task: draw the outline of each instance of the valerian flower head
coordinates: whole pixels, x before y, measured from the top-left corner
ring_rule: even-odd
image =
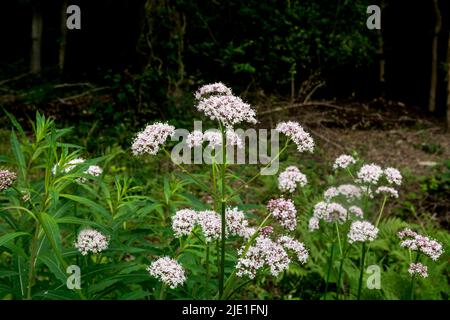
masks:
[[[278,240],[277,242],[282,245],[285,249],[294,251],[296,255],[299,262],[303,264],[306,263],[309,256],[308,250],[305,248],[304,244],[293,238],[288,236],[281,236]]]
[[[195,94],[195,99],[200,100],[209,96],[210,95],[231,95],[233,94],[231,89],[226,86],[222,83],[221,82],[217,82],[217,83],[208,84],[203,86],[199,88]]]
[[[290,121],[285,122],[281,122],[276,126],[276,131],[282,133],[292,140],[297,146],[298,152],[303,152],[307,151],[312,153],[314,149],[314,141],[310,134],[306,132],[300,124],[296,122]]]
[[[173,289],[180,285],[182,285],[186,280],[185,272],[182,266],[175,260],[171,258],[166,256],[159,259],[151,263],[151,265],[147,267],[147,271],[149,272],[151,276],[155,277],[168,286]]]
[[[8,170],[0,170],[0,192],[1,192],[11,187],[11,186],[17,178],[16,174],[15,173]]]
[[[108,240],[106,236],[96,230],[92,229],[85,229],[80,231],[78,235],[77,240],[75,244],[75,248],[79,250],[82,255],[86,255],[89,253],[94,253],[94,254],[102,252],[108,248]]]
[[[226,233],[233,236],[237,235],[245,238],[248,230],[248,221],[246,220],[244,212],[240,210],[236,207],[232,208],[227,208],[225,213],[226,221]]]
[[[103,173],[103,169],[97,165],[92,165],[88,167],[89,168],[85,171],[85,175],[86,174],[93,176],[99,176]]]
[[[379,229],[377,228],[369,222],[367,221],[353,221],[350,227],[350,230],[348,234],[348,243],[373,241],[377,236],[379,231]]]
[[[212,148],[216,148],[222,146],[222,136],[221,132],[209,130],[204,133],[202,142],[205,141],[209,142],[209,146]],[[227,129],[226,132],[226,145],[229,146],[238,146],[236,147],[241,148],[243,147],[243,143],[241,138],[236,132],[231,129]],[[189,136],[188,138],[188,145],[189,143]]]
[[[167,138],[173,135],[175,131],[175,127],[165,123],[158,122],[148,126],[142,131],[138,133],[132,145],[132,151],[135,156],[147,154],[153,155],[157,154],[161,146],[166,142]]]
[[[271,226],[266,226],[260,229],[260,234],[264,236],[269,236],[273,231],[273,227]]]
[[[297,184],[303,187],[307,184],[307,178],[305,174],[301,173],[299,169],[295,166],[289,166],[279,175],[278,180],[278,184],[280,191],[285,192],[289,192],[291,193],[295,191],[297,187]]]
[[[358,180],[358,182],[366,184],[377,184],[379,180],[383,174],[383,171],[380,166],[379,166],[375,164],[366,164],[361,167],[357,174]]]
[[[176,237],[180,237],[188,235],[191,233],[197,222],[197,214],[194,210],[188,209],[182,209],[178,210],[172,218],[172,228]]]
[[[350,208],[349,206],[348,212],[352,214],[356,217],[362,219],[363,217],[363,212],[361,208],[357,206],[351,206]]]
[[[399,170],[395,168],[389,167],[384,170],[384,174],[388,182],[391,184],[401,185],[402,181],[402,176]]]
[[[269,267],[272,275],[276,276],[281,272],[288,268],[290,261],[288,255],[281,244],[275,242],[266,236],[260,235],[255,240],[255,244],[249,247],[245,253],[244,251],[244,247],[238,251],[239,257],[236,267],[237,271],[236,274],[238,277],[242,277],[246,276],[252,279],[256,276],[257,271],[266,265]]]
[[[242,101],[242,99],[233,95],[213,95],[206,98],[201,98],[196,106],[197,110],[202,112],[212,120],[217,120],[228,128],[230,128],[237,124],[244,122],[255,124],[257,123],[255,111],[251,107],[250,105]]]
[[[221,235],[221,228],[222,224],[221,222],[221,218],[217,212],[209,210],[205,210],[207,211],[202,211],[198,213],[197,218],[197,223],[201,226],[203,233],[205,237],[205,241],[208,242],[219,239]]]
[[[325,202],[320,202],[315,205],[313,212],[313,218],[309,222],[309,228],[311,231],[319,229],[319,221],[322,220],[329,223],[336,221],[340,223],[344,223],[347,219],[347,210],[343,206],[338,203],[332,202],[331,203]]]
[[[396,189],[390,187],[384,186],[379,186],[375,191],[376,194],[384,194],[393,198],[397,198],[399,197],[398,192]]]
[[[203,141],[203,133],[200,131],[196,130],[190,133],[189,133],[186,139],[187,144],[189,148],[197,147],[202,145]]]
[[[280,224],[285,228],[292,231],[295,230],[297,223],[296,217],[297,211],[293,202],[291,199],[277,198],[279,199],[272,199],[268,202],[267,209]]]
[[[341,168],[341,169],[345,169],[352,165],[356,163],[356,161],[352,156],[343,154],[344,155],[341,155],[337,158],[336,159],[333,165],[333,169],[336,169],[334,170]]]
[[[347,201],[353,201],[361,198],[362,194],[362,191],[360,187],[350,184],[343,184],[336,188],[337,187],[331,187],[327,189],[324,193],[324,198],[326,201],[330,201],[334,198],[339,196],[343,196]]]
[[[418,251],[428,256],[433,260],[436,261],[442,254],[444,252],[442,244],[437,241],[426,236],[421,235],[415,232],[408,228],[403,230],[398,233],[399,238],[403,240],[400,245],[403,247],[410,249],[414,251]]]
[[[417,274],[423,278],[427,278],[428,276],[428,270],[427,266],[422,264],[423,263],[411,263],[409,267],[408,271],[413,277],[416,273]]]

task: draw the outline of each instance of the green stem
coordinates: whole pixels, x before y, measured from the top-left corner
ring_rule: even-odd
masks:
[[[378,227],[379,223],[381,219],[382,214],[384,210],[387,199],[387,196],[384,196],[384,197],[380,211],[378,217],[376,221],[375,227]]]
[[[415,274],[413,274],[411,280],[410,288],[410,292],[409,296],[410,300],[414,300],[414,289],[413,291],[414,286]],[[420,254],[418,253],[417,253],[415,261],[415,263],[418,263],[419,261]]]
[[[242,185],[235,191],[229,196],[232,197],[237,194],[244,188],[247,186],[257,178],[261,175],[261,171],[267,168],[272,165],[273,162],[280,157],[281,154],[286,150],[289,145],[290,139],[288,139],[285,144],[283,148],[277,154],[268,164],[261,169],[260,169],[258,173],[252,177],[252,178]]]
[[[337,220],[335,223],[336,231],[338,242],[338,244],[340,252],[341,258],[343,254],[342,246],[341,242],[339,228]]]
[[[261,223],[258,227],[254,234],[253,234],[247,242],[243,251],[242,255],[244,258],[249,249],[251,245],[258,235],[260,231],[271,216],[273,214],[269,213]],[[234,270],[230,276],[227,280],[225,284],[224,293],[228,293],[232,287],[236,278],[236,269],[234,269]],[[225,297],[230,296],[225,294]]]
[[[348,246],[344,253],[345,254],[341,256],[339,268],[337,284],[337,290],[336,299],[339,300],[340,292],[342,288],[341,281],[343,269],[344,261],[347,254],[349,250],[349,248]]]
[[[334,251],[335,243],[334,240],[331,246],[330,251],[329,263],[327,273],[326,283],[324,296],[324,300],[326,300],[327,294],[328,292],[329,280],[331,272],[333,261]]]
[[[30,263],[29,268],[28,279],[27,300],[31,300],[32,296],[31,295],[31,290],[33,285],[33,281],[35,268],[35,264],[37,249],[37,245],[39,234],[39,223],[40,222],[36,221],[35,226],[35,232],[34,236],[32,240],[31,249]]]
[[[221,173],[220,171],[221,179],[221,238],[221,260],[219,278],[219,299],[221,299],[223,295],[224,287],[224,280],[225,258],[225,237],[226,223],[225,210],[226,206],[225,191],[225,179],[226,155],[226,137],[224,128],[221,125],[222,139],[222,156]]]
[[[206,244],[206,262],[205,260],[206,265],[206,269],[205,286],[205,290],[206,294],[208,292],[209,282],[210,267],[209,264],[210,248],[209,244]]]
[[[366,252],[365,247],[365,242],[363,242],[362,245],[362,250],[360,264],[360,271],[359,282],[358,287],[357,300],[360,300],[361,293],[362,287],[363,276],[364,268],[365,256]]]
[[[159,300],[164,300],[166,295],[166,285],[162,283],[161,284],[159,295]]]

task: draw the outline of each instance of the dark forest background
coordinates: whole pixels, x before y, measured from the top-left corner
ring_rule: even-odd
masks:
[[[445,119],[447,100],[447,69],[449,29],[448,18],[450,10],[448,1],[421,0],[413,3],[405,0],[371,1],[367,0],[285,1],[200,1],[168,0],[107,1],[59,0],[35,1],[16,0],[0,2],[0,29],[3,46],[0,55],[1,104],[18,112],[37,107],[52,110],[85,102],[76,100],[79,96],[104,95],[93,104],[100,104],[107,94],[108,107],[98,106],[107,113],[133,113],[133,120],[184,116],[183,98],[202,83],[223,81],[245,96],[277,95],[293,100],[304,99],[312,90],[316,99],[349,99],[365,100],[381,97],[400,101],[423,110],[430,110],[438,117]],[[367,5],[376,4],[382,8],[382,30],[370,30],[366,27]],[[65,27],[66,9],[71,3],[81,7],[81,30],[69,30]],[[432,43],[437,33],[437,74],[435,107],[430,105],[433,48]],[[33,23],[38,23],[40,49],[39,66],[33,65],[32,34]],[[441,24],[436,34],[437,12]],[[79,87],[60,84],[81,83]]]

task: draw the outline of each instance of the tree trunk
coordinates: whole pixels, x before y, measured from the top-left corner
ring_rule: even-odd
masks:
[[[43,21],[41,8],[39,2],[33,2],[32,5],[31,41],[32,39],[30,58],[30,68],[32,73],[39,73],[41,70],[41,53],[42,41]]]
[[[66,53],[67,29],[66,22],[67,15],[66,11],[68,6],[68,0],[64,0],[62,5],[61,12],[60,36],[59,43],[59,45],[58,66],[61,72],[64,70],[65,59]]]
[[[438,35],[441,29],[442,20],[441,13],[439,7],[438,0],[433,0],[433,4],[435,16],[436,22],[435,20],[435,25],[433,38],[432,49],[431,72],[430,90],[428,108],[430,112],[434,112],[436,108],[436,99],[438,70]]]
[[[447,99],[446,118],[446,131],[449,132],[450,130],[450,31],[449,34],[448,44],[447,53]]]

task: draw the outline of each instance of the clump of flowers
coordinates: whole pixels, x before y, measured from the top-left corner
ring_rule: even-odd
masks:
[[[309,133],[307,133],[299,123],[291,121],[281,122],[276,126],[276,131],[282,133],[292,140],[297,146],[298,152],[303,152],[307,151],[312,153],[314,149],[315,144],[313,139]]]
[[[348,243],[373,241],[377,236],[379,231],[379,229],[377,228],[369,222],[367,221],[353,221],[350,227],[350,230],[348,234]]]
[[[197,220],[199,225],[200,225],[202,230],[205,237],[206,242],[211,242],[211,241],[219,239],[221,235],[221,218],[217,212],[209,210],[205,210],[198,213]]]
[[[295,230],[297,223],[296,217],[297,211],[293,202],[291,199],[277,198],[279,199],[273,199],[268,202],[267,209],[280,224],[285,228],[292,231]]]
[[[232,208],[227,208],[225,213],[226,221],[226,230],[229,235],[235,235],[240,236],[246,238],[248,231],[248,222],[245,218],[244,212],[240,210],[236,207]]]
[[[108,248],[108,240],[106,236],[96,230],[92,229],[83,229],[78,235],[77,240],[75,244],[75,248],[79,250],[82,255],[87,255],[88,253],[92,253],[96,254],[102,252]]]
[[[147,154],[153,155],[157,154],[161,146],[166,142],[167,138],[173,135],[176,128],[166,123],[159,122],[148,126],[142,131],[138,133],[132,145],[132,153],[136,156]]]
[[[236,268],[237,270],[236,274],[238,277],[242,277],[246,276],[252,279],[256,276],[257,271],[265,266],[269,267],[270,271],[273,276],[278,276],[279,273],[287,269],[291,261],[286,250],[293,251],[300,263],[306,263],[308,256],[308,252],[302,243],[288,236],[282,236],[276,241],[274,241],[267,236],[263,235],[259,235],[255,240],[255,244],[249,247],[246,252],[244,247],[238,251],[239,257]]]
[[[195,95],[198,102],[196,109],[202,112],[212,120],[217,120],[225,126],[227,127],[231,127],[242,122],[246,122],[256,124],[257,122],[256,117],[255,119],[256,114],[249,104],[243,102],[241,98],[234,96],[229,88],[220,83],[217,84],[207,85],[200,88]]]
[[[299,169],[295,166],[289,166],[279,175],[278,180],[278,184],[280,191],[293,193],[296,189],[298,183],[303,188],[307,183],[307,178],[305,174],[301,173]]]
[[[402,182],[402,176],[399,170],[395,168],[389,167],[384,170],[384,174],[387,180],[390,184],[395,184],[400,186]]]
[[[16,174],[15,173],[8,170],[0,170],[0,192],[1,192],[9,188],[14,182],[17,178]]]
[[[186,139],[188,147],[192,148],[195,147],[201,146],[203,142],[203,133],[200,131],[195,130],[195,131],[192,132],[188,134],[187,139]]]
[[[340,169],[345,169],[352,165],[356,163],[356,161],[352,156],[343,154],[344,155],[341,155],[337,158],[336,159],[333,165],[333,169],[338,170],[336,169],[342,168]]]
[[[365,184],[377,184],[379,180],[382,176],[383,175],[383,171],[381,167],[375,164],[366,164],[361,167],[361,168],[357,173],[358,181]]]
[[[347,210],[341,204],[333,202],[330,203],[326,202],[320,202],[315,205],[313,212],[313,215],[309,222],[309,227],[310,231],[313,231],[319,229],[319,224],[320,220],[330,223],[336,221],[340,223],[344,223],[347,219]]]
[[[416,274],[424,278],[428,277],[428,267],[420,263],[411,263],[408,269],[408,272],[413,276]]]
[[[379,186],[375,191],[376,194],[384,194],[393,198],[398,198],[398,191],[395,189],[390,187],[384,186]]]
[[[337,187],[331,187],[327,189],[324,193],[324,198],[326,201],[330,201],[334,198],[339,196],[343,196],[348,202],[354,201],[361,198],[362,194],[362,190],[360,187],[350,184],[344,184]]]
[[[401,247],[407,248],[414,251],[417,251],[429,257],[435,262],[442,254],[444,252],[442,244],[437,241],[426,236],[421,235],[415,232],[408,228],[403,230],[398,233],[398,237],[402,240]]]
[[[166,256],[159,259],[151,263],[152,264],[146,268],[150,275],[156,278],[174,290],[178,286],[183,284],[186,280],[185,272],[182,266],[175,260],[171,258]]]
[[[172,228],[174,232],[176,237],[186,236],[190,234],[194,228],[197,222],[197,214],[194,210],[188,209],[181,209],[183,210],[178,210],[172,218]]]

